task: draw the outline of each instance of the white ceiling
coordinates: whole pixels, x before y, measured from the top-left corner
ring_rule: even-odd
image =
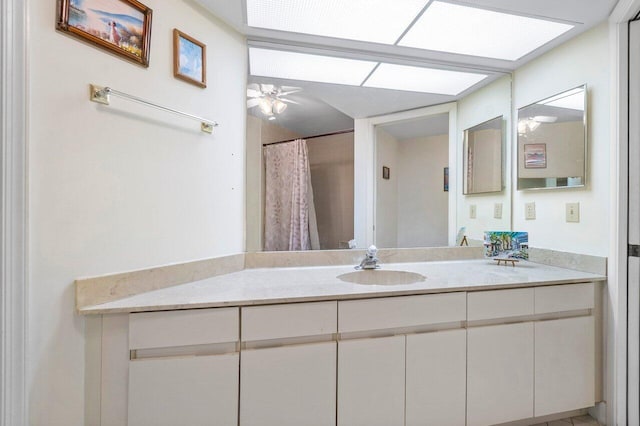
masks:
[[[396,123],[378,126],[399,141],[401,141],[423,137],[435,136],[439,135],[448,134],[449,126],[449,113],[443,113],[415,120],[404,121]]]
[[[258,82],[301,87],[305,90],[295,95],[297,100],[304,100],[307,95],[313,107],[307,112],[293,104],[285,112],[289,117],[283,116],[277,119],[281,124],[298,122],[298,132],[307,135],[319,134],[344,129],[344,115],[353,118],[369,117],[457,100],[523,65],[538,56],[589,29],[606,19],[618,0],[472,0],[467,1],[443,0],[451,3],[471,5],[498,11],[571,23],[575,25],[573,29],[516,61],[509,61],[382,44],[247,27],[246,22],[245,0],[194,0],[246,37],[250,46],[260,47],[400,64],[429,66],[462,71],[481,71],[491,76],[457,96],[450,96],[391,90],[317,83],[249,76],[249,83]]]

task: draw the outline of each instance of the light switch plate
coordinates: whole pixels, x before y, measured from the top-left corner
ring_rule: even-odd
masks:
[[[525,203],[525,220],[535,220],[536,218],[535,202],[528,202],[530,203]]]
[[[475,204],[473,204],[469,206],[469,215],[470,219],[476,219],[476,217],[477,209]]]
[[[579,203],[567,203],[566,206],[566,222],[572,222],[576,223],[580,222],[580,210]]]
[[[496,219],[500,219],[502,218],[502,214],[503,204],[501,203],[494,203],[494,218]]]

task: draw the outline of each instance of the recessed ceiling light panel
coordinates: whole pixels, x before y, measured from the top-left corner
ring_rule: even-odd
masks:
[[[434,1],[398,44],[402,46],[446,52],[515,61],[573,28],[573,25],[465,6],[438,1]]]
[[[249,48],[250,75],[289,79],[349,85],[360,85],[371,72],[377,63],[375,62],[300,53],[256,48]]]
[[[401,65],[382,63],[365,83],[364,87],[370,87],[419,92],[449,95],[456,95],[469,88],[487,77],[485,74],[481,74],[435,69]]]
[[[247,22],[249,26],[254,27],[347,39],[388,44],[394,44],[427,3],[427,0],[404,0],[400,1],[378,0],[247,0]]]

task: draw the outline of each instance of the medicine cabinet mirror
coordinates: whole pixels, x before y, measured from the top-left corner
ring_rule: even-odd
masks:
[[[517,184],[518,190],[581,187],[586,185],[587,132],[586,130],[587,96],[586,84],[518,109],[518,151]]]
[[[503,162],[504,140],[504,116],[500,116],[464,130],[463,171],[463,195],[498,192],[504,190],[504,171]]]

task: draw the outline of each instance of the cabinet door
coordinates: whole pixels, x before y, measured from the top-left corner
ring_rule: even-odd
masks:
[[[263,425],[293,426],[306,425],[315,426],[336,425],[336,342],[320,343],[242,351],[241,367],[240,424],[244,426]]]
[[[468,394],[467,409],[467,426],[482,426],[502,423],[525,418],[533,417],[534,369],[533,361],[534,351],[534,331],[533,322],[469,328],[467,332],[467,390]]]
[[[339,341],[338,346],[338,426],[404,426],[405,376],[405,336],[394,336],[392,337]]]
[[[428,425],[449,426],[465,425],[466,384],[466,329],[455,330],[411,335],[407,336],[406,349],[406,426]]]
[[[210,425],[237,425],[239,355],[235,353],[226,355],[196,356],[189,357],[142,359],[131,361],[129,367],[128,426],[164,426],[187,425],[193,426]]]
[[[539,416],[593,406],[595,402],[595,361],[594,318],[590,316],[537,322],[535,326],[535,415]]]

